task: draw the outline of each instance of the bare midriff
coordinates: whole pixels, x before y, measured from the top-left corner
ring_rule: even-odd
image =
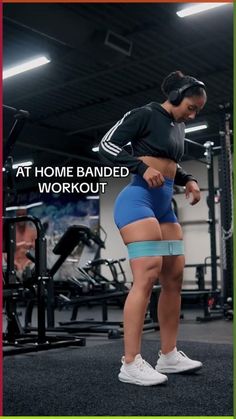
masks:
[[[147,156],[140,156],[142,157],[137,157],[141,160],[146,164],[151,167],[159,171],[162,175],[172,179],[174,179],[176,173],[177,165],[173,160],[166,158],[155,157]]]

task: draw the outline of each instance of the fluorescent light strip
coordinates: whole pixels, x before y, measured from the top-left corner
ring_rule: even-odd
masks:
[[[17,163],[13,164],[13,169],[17,169],[19,167],[26,167],[31,166],[33,165],[33,161],[25,161],[27,162]]]
[[[205,124],[201,124],[203,125],[192,126],[185,128],[185,133],[188,133],[197,131],[205,129],[206,129],[209,127]]]
[[[17,163],[13,164],[12,168],[15,169],[17,169],[19,167],[26,167],[31,166],[33,165],[33,161],[25,161],[27,162]],[[3,167],[2,171],[5,171],[5,168]]]
[[[35,59],[28,61],[5,70],[3,70],[3,80],[14,76],[16,75],[27,71],[38,67],[46,64],[50,62],[50,61],[47,57],[43,56],[42,56]]]
[[[232,3],[204,3],[200,4],[196,4],[183,9],[175,13],[181,18],[188,17],[188,16],[199,13],[219,7],[231,4]]]
[[[10,207],[6,207],[6,211],[11,211],[21,209],[25,209],[25,207],[16,206],[12,206]]]
[[[16,206],[6,207],[6,211],[10,211],[24,209],[28,209],[39,206],[43,205],[43,202],[38,202],[34,203],[22,206]]]
[[[38,202],[26,205],[26,207],[24,208],[28,209],[39,206],[43,205],[44,203],[45,202],[42,201]]]

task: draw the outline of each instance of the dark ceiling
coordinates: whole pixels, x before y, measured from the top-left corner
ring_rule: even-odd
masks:
[[[175,12],[185,5],[180,3],[82,4],[75,3],[47,4],[22,4],[4,4],[4,32],[3,67],[6,68],[31,57],[42,54],[48,55],[52,62],[39,68],[5,80],[3,88],[4,96],[4,104],[19,109],[24,109],[30,111],[30,118],[14,147],[14,161],[33,159],[36,165],[55,165],[92,164],[97,162],[97,154],[92,151],[106,131],[128,110],[152,101],[163,101],[160,86],[162,79],[171,71],[179,69],[204,81],[207,86],[208,103],[195,122],[207,121],[209,128],[196,134],[188,134],[189,138],[202,143],[208,140],[214,141],[215,145],[219,145],[219,104],[233,102],[233,4],[181,20]],[[125,54],[104,43],[108,30],[127,39],[132,47],[130,55]],[[4,137],[6,137],[13,118],[8,111],[4,111]]]

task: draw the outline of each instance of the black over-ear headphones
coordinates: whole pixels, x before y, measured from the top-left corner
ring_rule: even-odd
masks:
[[[184,93],[190,88],[197,86],[201,87],[205,89],[205,84],[202,82],[196,79],[191,82],[188,83],[179,88],[174,90],[169,93],[168,100],[172,105],[177,106],[180,104],[184,97]]]

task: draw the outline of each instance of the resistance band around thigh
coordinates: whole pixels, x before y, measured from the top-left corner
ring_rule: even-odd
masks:
[[[152,256],[169,256],[184,255],[184,245],[183,240],[164,240],[162,241],[144,241],[129,243],[127,246],[129,257],[129,259]]]

